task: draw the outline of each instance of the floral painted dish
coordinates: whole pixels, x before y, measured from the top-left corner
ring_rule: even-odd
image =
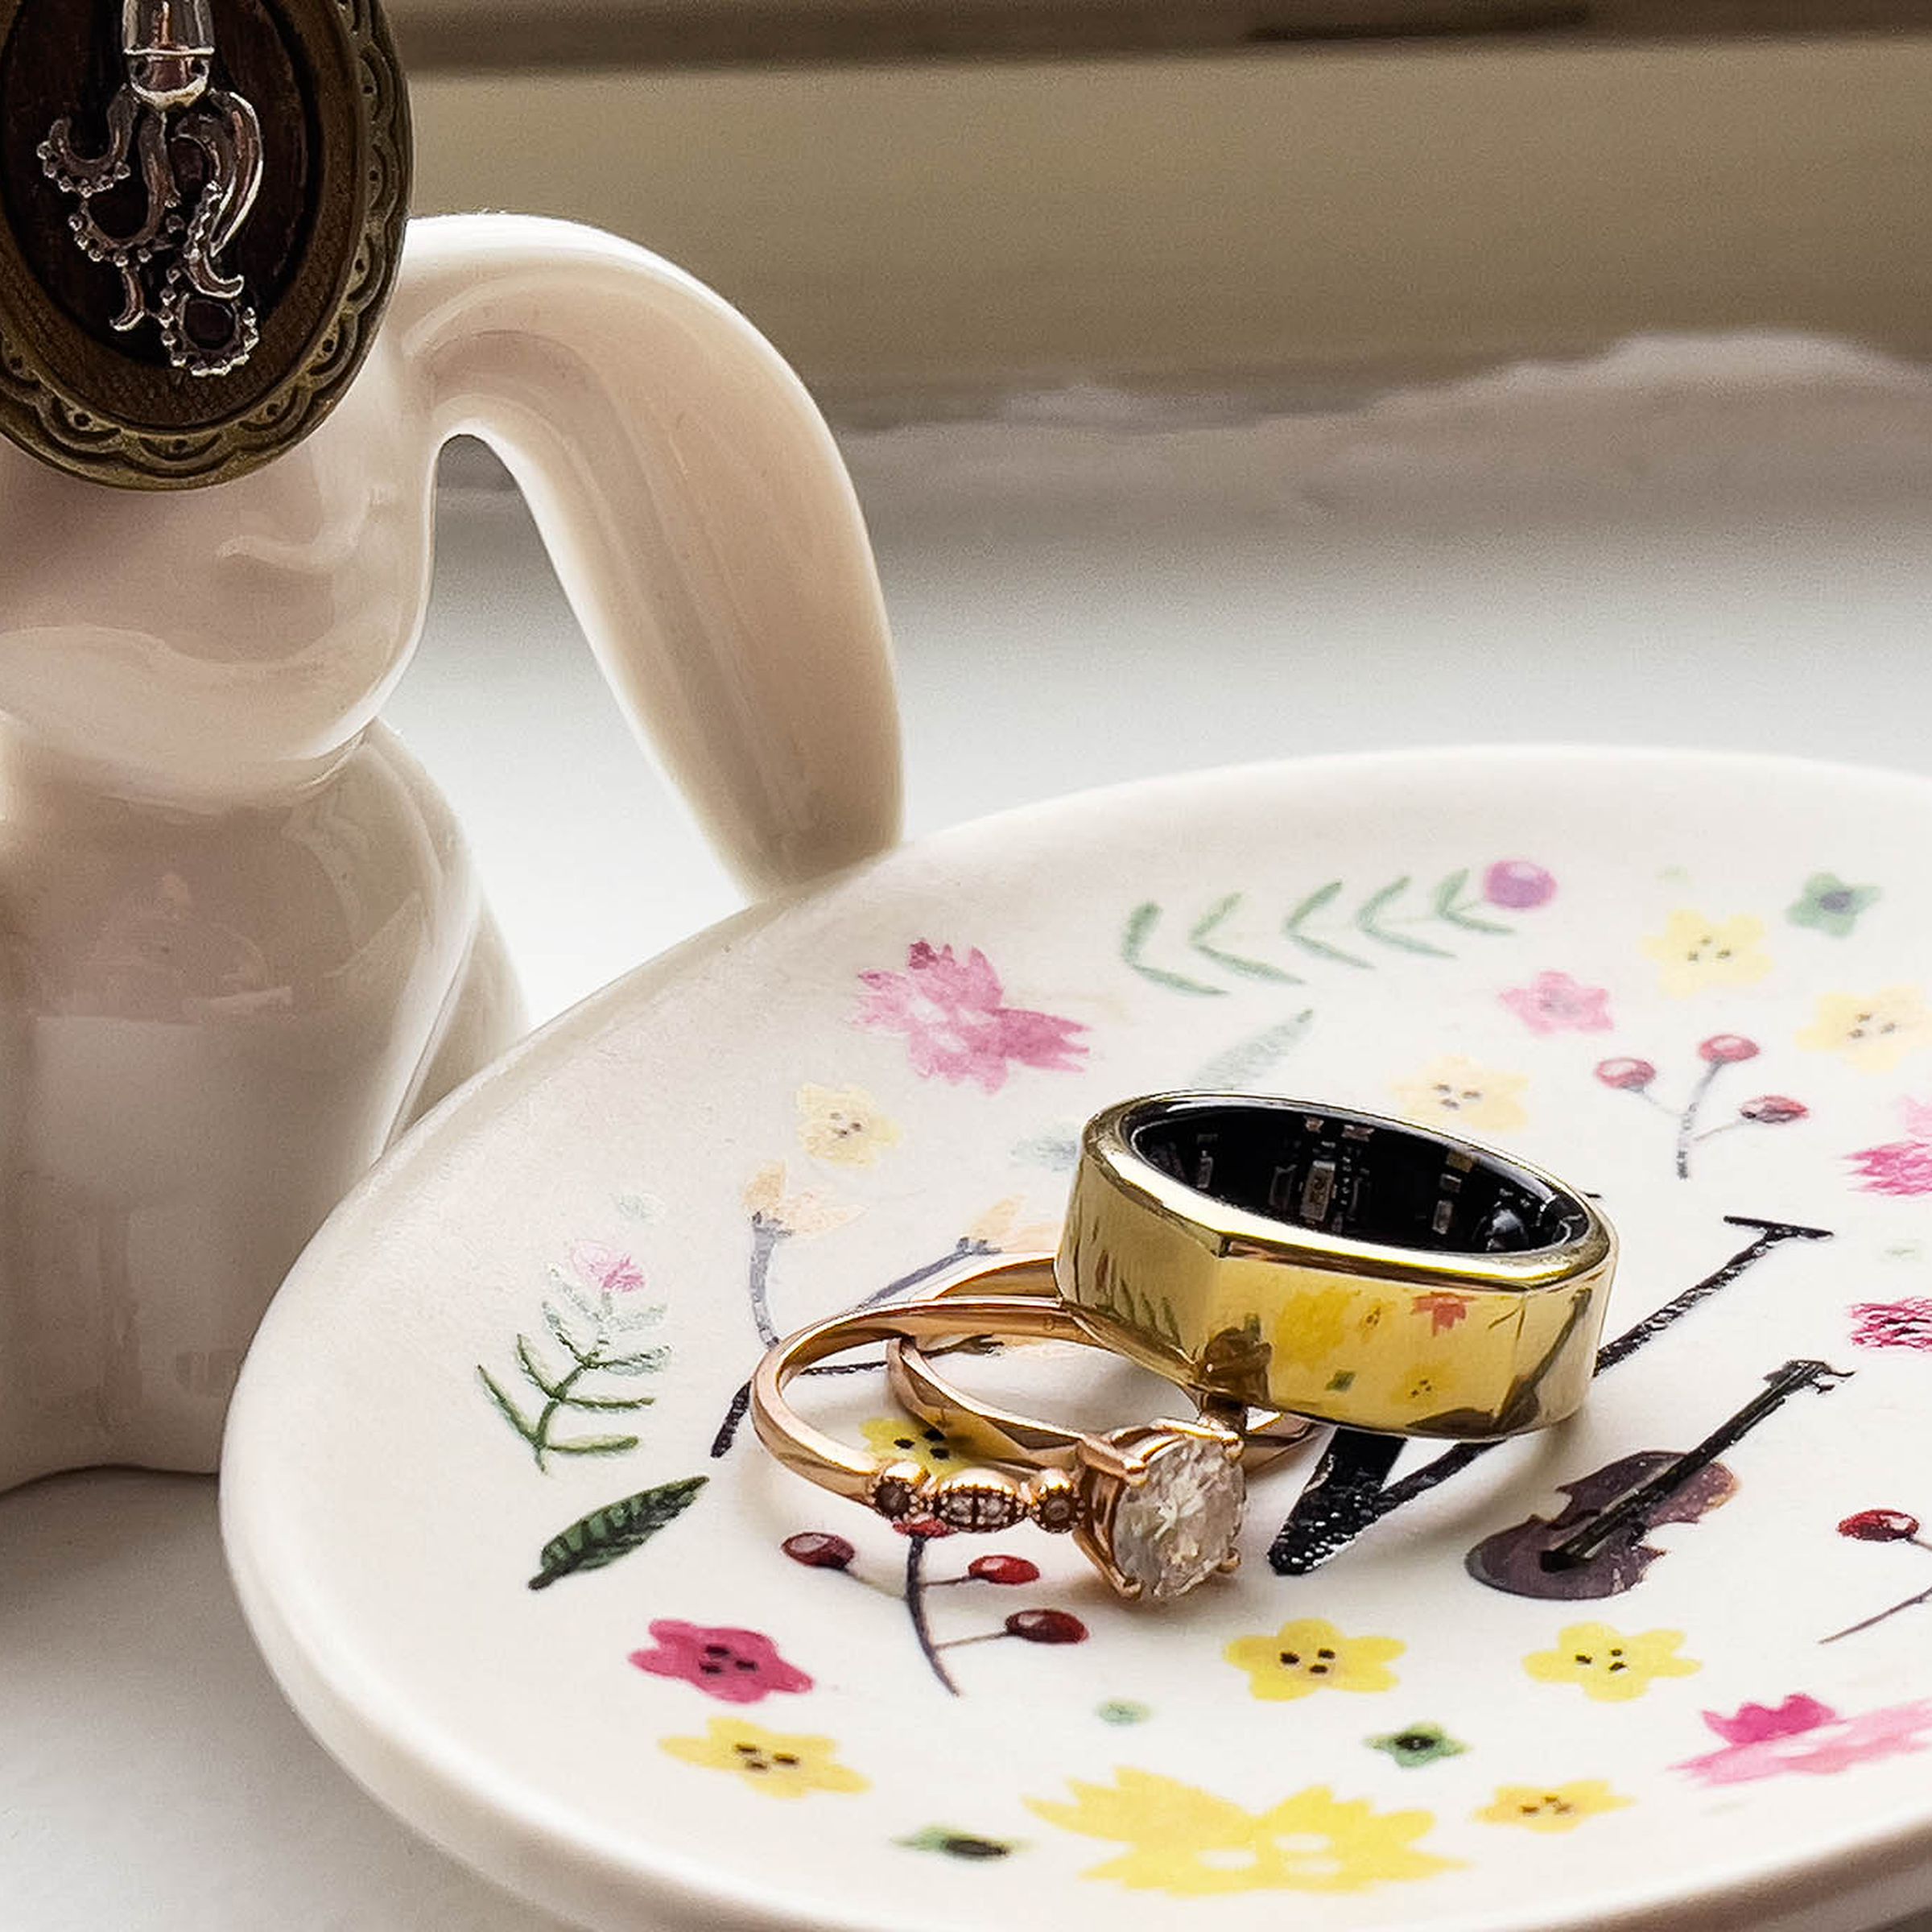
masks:
[[[1932,1902],[1932,785],[1877,773],[1677,753],[1490,751],[1314,762],[1138,785],[964,827],[705,935],[580,1007],[467,1089],[395,1152],[320,1234],[274,1306],[246,1368],[226,1445],[223,1513],[235,1578],[258,1638],[298,1709],[355,1774],[425,1834],[531,1898],[597,1927],[1261,1928],[1853,1927]],[[1407,1113],[1513,1148],[1599,1195],[1624,1243],[1599,1384],[1575,1422],[1487,1451],[1339,1439],[1321,1471],[1342,1512],[1299,1503],[1322,1450],[1253,1484],[1241,1573],[1166,1608],[1121,1606],[1073,1552],[1034,1533],[912,1538],[777,1470],[744,1426],[743,1384],[764,1337],[976,1256],[1050,1243],[1081,1120],[1116,1096],[1179,1085],[1249,1087]],[[1657,1509],[1641,1548],[1554,1575],[1534,1559],[1551,1532],[1715,1433],[1718,1456]],[[966,1364],[985,1386],[1081,1401],[1103,1424],[1173,1410],[1156,1385],[1071,1349]],[[951,1446],[894,1410],[877,1368],[812,1384],[816,1413],[860,1439],[946,1467]],[[1465,1312],[1447,1294],[1418,1315],[1418,1383]],[[1353,1339],[1341,1321],[1298,1339],[1348,1376]]]

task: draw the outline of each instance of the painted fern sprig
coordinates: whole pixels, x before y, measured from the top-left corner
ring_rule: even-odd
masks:
[[[519,1402],[485,1365],[477,1364],[478,1380],[497,1411],[530,1447],[539,1469],[546,1469],[550,1455],[604,1456],[621,1454],[638,1446],[637,1435],[605,1431],[565,1435],[556,1433],[567,1418],[627,1415],[652,1405],[654,1396],[626,1385],[662,1370],[669,1350],[640,1344],[639,1335],[663,1319],[663,1307],[633,1300],[645,1279],[630,1257],[593,1243],[579,1243],[572,1251],[570,1266],[550,1270],[555,1295],[541,1302],[542,1319],[551,1350],[562,1352],[561,1364],[527,1334],[518,1334],[514,1349],[518,1375],[529,1389]]]

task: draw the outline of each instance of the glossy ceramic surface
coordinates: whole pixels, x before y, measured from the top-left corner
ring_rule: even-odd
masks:
[[[0,1078],[9,1133],[0,1216],[0,1488],[48,1470],[108,1460],[212,1469],[234,1372],[268,1296],[324,1214],[406,1123],[516,1037],[522,1009],[452,813],[375,716],[415,648],[429,587],[434,459],[450,436],[477,433],[502,452],[528,496],[559,576],[616,696],[748,886],[795,883],[890,843],[898,822],[898,732],[885,622],[869,547],[846,473],[814,405],[768,343],[715,295],[656,257],[594,231],[523,217],[464,216],[415,224],[390,312],[363,371],[324,427],[273,465],[240,481],[163,497],[90,486],[0,444]]]
[[[255,1633],[299,1711],[349,1766],[408,1820],[510,1885],[594,1926],[1229,1927],[1853,1927],[1932,1901],[1932,1007],[1927,1006],[1932,786],[1880,774],[1682,754],[1490,752],[1333,761],[1169,781],[991,820],[923,843],[692,942],[540,1034],[423,1127],[330,1220],[276,1302],[242,1378],[225,1463],[225,1532]],[[1300,1503],[1315,1456],[1256,1480],[1239,1575],[1162,1608],[1120,1606],[1074,1554],[1031,1531],[915,1541],[775,1469],[741,1426],[741,1386],[765,1334],[1053,1232],[1080,1121],[1121,1094],[1194,1084],[1304,1093],[1480,1134],[1599,1195],[1624,1242],[1598,1385],[1574,1422],[1483,1452],[1418,1443],[1382,1466],[1345,1444],[1316,1480],[1353,1470],[1354,1515]],[[980,1386],[1118,1423],[1173,1406],[1154,1385],[1046,1352],[965,1365]],[[1731,1439],[1650,1507],[1643,1536],[1558,1576],[1539,1553],[1719,1430]],[[814,1408],[852,1437],[944,1463],[948,1447],[890,1413],[877,1375],[826,1381]],[[1415,1319],[1418,1375],[1470,1314],[1449,1294]],[[1341,1377],[1375,1351],[1346,1321],[1302,1337]]]

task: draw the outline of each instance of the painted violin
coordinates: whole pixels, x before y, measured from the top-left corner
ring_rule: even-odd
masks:
[[[1535,1516],[1484,1538],[1468,1552],[1464,1566],[1475,1580],[1510,1594],[1559,1601],[1599,1599],[1621,1594],[1641,1582],[1651,1564],[1667,1553],[1647,1542],[1649,1533],[1664,1524],[1695,1522],[1731,1498],[1738,1487],[1737,1478],[1719,1459],[1802,1389],[1827,1393],[1849,1375],[1815,1359],[1794,1359],[1766,1377],[1766,1386],[1688,1451],[1639,1451],[1620,1458],[1559,1488],[1569,1501],[1555,1517]]]

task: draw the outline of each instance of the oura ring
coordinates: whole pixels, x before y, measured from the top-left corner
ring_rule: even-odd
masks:
[[[1032,1464],[1027,1474],[995,1467],[963,1468],[936,1479],[917,1462],[888,1460],[848,1447],[807,1422],[791,1407],[784,1391],[794,1377],[824,1358],[872,1342],[953,1340],[967,1332],[1019,1340],[1093,1341],[1058,1299],[999,1294],[889,1305],[840,1315],[798,1332],[770,1349],[753,1377],[749,1410],[760,1441],[785,1468],[914,1532],[925,1522],[952,1531],[995,1533],[1030,1521],[1049,1533],[1067,1533],[1123,1598],[1170,1599],[1239,1564],[1236,1545],[1245,1504],[1242,1435],[1215,1421],[1157,1421],[1099,1435],[1066,1434],[1066,1453],[1048,1462],[1031,1455],[1013,1459]]]
[[[1301,1100],[1177,1092],[1129,1101],[1101,1112],[1086,1125],[1055,1271],[1061,1300],[1089,1336],[1195,1393],[1373,1431],[1473,1440],[1494,1439],[1550,1426],[1579,1408],[1590,1382],[1617,1253],[1613,1232],[1587,1199],[1525,1162],[1401,1121]]]

